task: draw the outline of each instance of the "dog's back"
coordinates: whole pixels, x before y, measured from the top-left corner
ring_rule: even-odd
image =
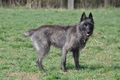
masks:
[[[76,29],[77,24],[73,25],[44,25],[36,29],[32,29],[25,32],[24,35],[26,37],[32,36],[32,38],[31,38],[34,43],[35,38],[34,40],[35,37],[36,39],[36,37],[40,39],[45,39],[43,40],[47,39],[47,40],[50,44],[55,46],[59,48],[62,48],[66,41],[66,39],[69,35],[72,30],[72,33],[74,33]]]

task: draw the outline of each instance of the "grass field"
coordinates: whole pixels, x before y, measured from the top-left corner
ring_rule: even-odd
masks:
[[[15,9],[7,8],[0,8],[0,80],[57,80],[55,79],[62,80],[120,80],[120,8],[91,9],[87,9],[73,10],[71,11],[63,9],[31,9],[13,8]],[[61,67],[61,51],[53,47],[51,47],[51,49],[48,55],[44,58],[43,63],[44,67],[50,71],[46,72],[43,72],[39,71],[37,66],[36,65],[37,53],[35,49],[33,47],[31,43],[30,38],[24,38],[23,33],[27,30],[34,28],[36,28],[42,25],[49,24],[59,24],[72,25],[76,23],[78,23],[80,17],[83,12],[86,12],[87,16],[92,11],[95,23],[95,29],[93,34],[87,43],[86,47],[81,51],[80,58],[79,58],[82,69],[79,71],[75,69],[73,60],[71,52],[67,54],[67,66],[68,72],[66,73],[62,72]]]

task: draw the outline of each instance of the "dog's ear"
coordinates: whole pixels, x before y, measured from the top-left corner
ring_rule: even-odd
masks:
[[[84,11],[81,17],[81,20],[79,21],[84,21],[82,20],[86,19],[86,15]]]
[[[92,20],[93,17],[91,12],[90,11],[89,18],[91,18]]]
[[[93,19],[93,16],[91,12],[90,12],[89,17],[94,23]]]

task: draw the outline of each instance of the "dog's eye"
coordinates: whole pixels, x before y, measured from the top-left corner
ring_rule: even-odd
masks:
[[[84,24],[84,27],[88,26],[86,25],[88,24]]]

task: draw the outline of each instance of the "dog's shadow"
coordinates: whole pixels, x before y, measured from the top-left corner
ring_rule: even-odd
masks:
[[[116,70],[116,69],[120,70],[120,66],[111,66],[107,67],[103,66],[92,66],[94,65],[90,66],[86,65],[81,65],[80,68],[81,70],[85,70],[88,69],[92,70],[105,69],[110,68],[108,69]],[[68,67],[66,68],[68,69],[75,69],[75,66],[70,66]]]

